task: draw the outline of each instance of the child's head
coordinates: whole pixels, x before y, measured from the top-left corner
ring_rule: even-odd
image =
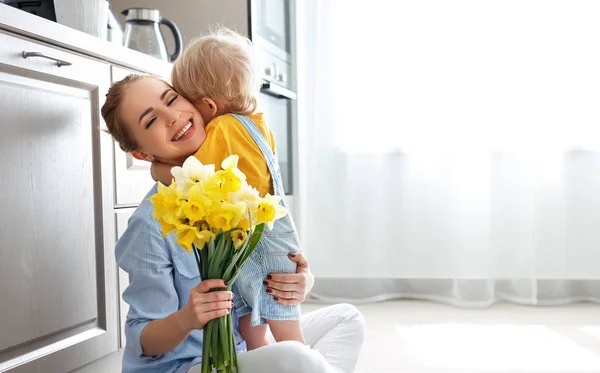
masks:
[[[164,81],[155,77],[138,75],[130,75],[122,80],[112,85],[107,94],[105,104],[100,108],[109,132],[119,144],[122,150],[129,152],[136,158],[151,161],[157,160],[166,163],[175,163],[195,153],[205,139],[204,121],[199,111],[187,100],[176,92]]]
[[[176,61],[172,73],[173,87],[181,94],[188,98],[201,112],[206,122],[216,115],[227,113],[250,114],[256,109],[257,99],[261,81],[259,76],[252,45],[250,40],[226,28],[220,28],[215,32],[197,39],[190,44]],[[216,104],[217,108],[211,107],[211,101]]]

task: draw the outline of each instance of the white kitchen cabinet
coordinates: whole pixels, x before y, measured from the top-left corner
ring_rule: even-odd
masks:
[[[130,153],[124,153],[115,141],[115,170],[116,184],[115,207],[120,207],[137,206],[142,200],[146,194],[155,183],[150,174],[150,163],[148,162],[135,159]],[[139,73],[139,72],[122,68],[112,65],[111,72],[112,83],[116,82],[124,78],[131,73]]]
[[[110,82],[110,64],[0,29],[0,174],[4,183],[0,197],[0,350],[0,371],[62,373],[71,371],[118,349],[118,331],[117,270],[113,252],[115,242],[113,150],[111,137],[103,132],[99,110]]]
[[[120,336],[120,348],[124,348],[126,340],[124,330],[127,313],[129,309],[128,304],[123,301],[122,295],[129,283],[129,277],[127,273],[120,268],[119,267],[118,274],[119,298],[119,314]],[[118,239],[122,236],[126,229],[128,224],[128,220],[134,212],[136,208],[127,208],[115,210],[117,239]]]

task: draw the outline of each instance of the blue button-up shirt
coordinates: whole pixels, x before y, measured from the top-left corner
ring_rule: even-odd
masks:
[[[199,284],[200,279],[197,265],[193,254],[187,252],[175,242],[172,234],[163,239],[160,224],[152,217],[153,205],[147,199],[158,191],[155,185],[130,218],[127,229],[117,243],[115,253],[119,266],[129,274],[129,285],[123,293],[123,298],[130,306],[125,327],[126,343],[123,360],[123,373],[135,372],[140,373],[184,373],[201,361],[202,343],[202,330],[194,330],[179,346],[169,353],[153,357],[148,357],[143,355],[140,337],[143,329],[151,321],[164,318],[185,306],[188,302],[190,290]],[[236,327],[236,339],[239,351],[243,350],[245,346]]]

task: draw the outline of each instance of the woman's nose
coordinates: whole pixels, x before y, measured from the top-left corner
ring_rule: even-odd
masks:
[[[178,121],[180,114],[178,111],[172,110],[167,110],[166,115],[166,123],[168,127],[170,127],[176,123]]]

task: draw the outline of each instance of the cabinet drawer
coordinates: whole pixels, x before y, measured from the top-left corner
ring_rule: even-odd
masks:
[[[50,82],[55,79],[51,76],[63,78],[78,82],[96,84],[99,76],[107,77],[107,72],[109,65],[72,52],[25,38],[13,36],[0,30],[0,61],[4,64],[18,68],[29,70],[36,75],[41,73],[50,75],[45,78]],[[104,87],[108,83],[104,81]]]
[[[67,79],[75,82],[75,86],[85,82],[91,85],[97,85],[99,76],[108,77],[109,65],[59,48],[28,39],[9,35],[0,30],[0,62],[14,68],[28,70],[18,75],[29,76],[35,76],[49,82],[53,82],[61,78]],[[102,83],[103,91],[99,98],[99,105],[103,104],[105,91],[108,85],[108,80]],[[100,120],[100,129],[106,129],[104,122]]]

